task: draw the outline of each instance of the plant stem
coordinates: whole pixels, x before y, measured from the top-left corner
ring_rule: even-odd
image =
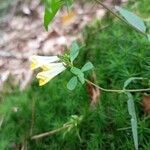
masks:
[[[31,137],[32,141],[33,139],[37,139],[51,135],[61,131],[71,126],[69,125],[65,125],[67,126],[64,126],[60,128],[47,132],[33,136]]]
[[[114,11],[107,6],[99,0],[96,0],[94,1],[102,6],[116,17],[123,22],[132,28],[139,32],[145,36],[147,36],[147,34],[141,31],[130,24],[124,19],[121,17]]]
[[[86,79],[85,80],[86,82],[90,84],[103,91],[108,92],[122,93],[129,92],[143,92],[150,91],[150,88],[144,89],[124,89],[120,90],[114,89],[115,90],[111,89],[106,89],[101,87]]]

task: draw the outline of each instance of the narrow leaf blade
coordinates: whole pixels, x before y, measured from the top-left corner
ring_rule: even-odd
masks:
[[[120,7],[116,6],[116,10],[118,10],[121,15],[126,19],[129,24],[133,26],[137,29],[144,33],[146,32],[146,27],[143,21],[144,20],[140,20],[142,19],[133,13],[127,10]]]
[[[134,97],[130,94],[132,93],[127,93],[128,99],[127,103],[128,105],[128,111],[131,117],[131,125],[133,137],[134,141],[135,149],[138,150],[138,133],[137,129],[138,131],[137,121],[135,109],[133,98]]]
[[[129,79],[125,81],[123,89],[125,89],[132,81],[137,80],[143,80],[143,78],[141,77],[133,77],[129,78]]]
[[[59,9],[60,9],[61,5],[59,0],[46,0],[45,5],[44,21],[44,26],[47,31],[48,31],[48,26],[51,21],[52,21]]]

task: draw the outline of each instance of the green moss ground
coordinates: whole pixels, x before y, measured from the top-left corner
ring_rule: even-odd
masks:
[[[1,95],[0,115],[4,116],[4,121],[0,130],[0,150],[13,150],[14,145],[18,146],[25,141],[27,141],[27,146],[28,150],[117,150],[133,150],[134,146],[132,136],[130,125],[130,117],[127,111],[127,98],[125,95],[121,94],[108,93],[102,92],[97,107],[93,110],[90,109],[90,100],[85,86],[78,85],[78,87],[72,92],[67,90],[66,85],[71,76],[69,72],[65,72],[53,80],[43,87],[39,87],[37,81],[33,81],[32,85],[25,92],[20,92],[17,90],[12,91],[10,94],[6,93]],[[85,61],[90,60],[95,66],[94,70],[97,77],[96,83],[106,88],[113,88],[118,89],[122,88],[124,81],[133,76],[149,78],[150,74],[150,43],[142,36],[121,23],[119,22],[111,22],[106,29],[100,30],[103,24],[98,22],[92,27],[86,27],[83,32],[85,39],[85,46],[80,51],[80,55],[76,62],[77,66],[81,66]],[[133,95],[134,97],[138,121],[139,146],[141,150],[150,150],[150,118],[144,115],[142,104],[141,105],[143,93],[138,93]],[[81,138],[81,142],[77,135],[69,132],[64,139],[62,132],[35,141],[30,139],[32,132],[32,135],[48,131],[61,127],[67,121],[70,116],[75,114],[78,115],[83,115],[83,120],[80,125],[79,130]],[[129,87],[131,88],[148,88],[150,85],[147,81],[143,82],[136,82]],[[18,112],[13,111],[13,107],[18,107]],[[86,77],[90,79],[90,73]]]

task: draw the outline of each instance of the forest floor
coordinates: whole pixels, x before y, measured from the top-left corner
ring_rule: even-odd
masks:
[[[12,77],[8,78],[7,82],[3,86],[4,89],[0,96],[1,105],[0,106],[0,117],[2,118],[0,122],[0,150],[6,150],[11,149],[18,150],[83,150],[134,150],[134,143],[132,137],[132,132],[130,122],[130,117],[127,110],[127,97],[123,94],[109,93],[101,91],[88,84],[83,85],[79,84],[73,92],[68,90],[66,86],[71,77],[71,73],[66,71],[61,74],[53,80],[43,87],[39,87],[36,79],[32,81],[25,90],[21,91],[18,86],[12,85]],[[64,45],[70,46],[71,42],[76,39],[80,39],[81,49],[75,64],[80,67],[87,61],[91,61],[94,66],[94,70],[88,73],[86,77],[104,88],[115,89],[121,89],[125,81],[131,77],[135,76],[149,78],[150,74],[150,44],[147,39],[118,20],[108,14],[101,19],[94,19],[97,13],[99,18],[99,12],[103,17],[104,10],[97,8],[94,13],[89,15],[87,12],[91,9],[91,5],[84,5],[86,9],[79,11],[73,9],[69,18],[65,15],[67,12],[63,10],[57,17],[50,27],[49,32],[46,34],[42,24],[42,14],[38,15],[37,23],[31,23],[32,18],[27,10],[21,16],[16,16],[16,21],[22,19],[20,28],[18,22],[13,24],[13,18],[8,25],[13,27],[7,29],[3,24],[3,31],[7,31],[3,33],[7,38],[2,41],[10,44],[0,46],[0,53],[2,60],[0,69],[4,68],[4,71],[13,71],[20,72],[20,68],[25,71],[29,71],[29,57],[33,54],[37,54],[46,55],[62,53],[64,50]],[[142,92],[133,94],[138,121],[138,128],[139,150],[150,150],[150,118],[148,115],[150,112],[150,93],[146,93]],[[65,132],[66,130],[35,140],[30,138],[35,135],[63,127],[72,115],[82,116],[82,120],[75,130],[71,130],[71,132]],[[147,0],[135,2],[131,1],[126,6],[144,19],[149,28],[150,27],[149,16],[150,7]],[[129,88],[148,88],[149,84],[147,81],[143,82],[134,82]],[[38,3],[39,14],[43,8]],[[28,82],[32,77],[32,71],[28,78]],[[79,16],[85,14],[83,21]],[[30,73],[24,73],[25,78]],[[2,51],[2,49],[7,49],[7,51]],[[11,36],[7,36],[9,32]],[[17,53],[19,55],[12,55]],[[30,31],[30,26],[32,27]],[[62,29],[62,27],[67,29]],[[21,45],[19,46],[20,41]]]

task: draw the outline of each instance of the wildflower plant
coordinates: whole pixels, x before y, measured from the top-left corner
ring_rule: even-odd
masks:
[[[124,87],[120,90],[110,89],[106,89],[99,86],[86,79],[85,78],[85,72],[92,69],[94,67],[92,63],[88,61],[85,65],[80,68],[74,66],[74,61],[78,55],[79,53],[79,49],[80,49],[77,43],[73,41],[73,43],[70,50],[70,54],[65,54],[61,56],[52,56],[60,59],[57,59],[61,61],[61,63],[56,63],[50,62],[49,67],[46,61],[39,67],[43,68],[47,68],[46,71],[43,69],[43,71],[37,74],[37,78],[40,79],[39,82],[40,85],[44,85],[46,83],[55,76],[62,72],[63,71],[67,68],[72,74],[73,75],[72,77],[67,84],[67,88],[70,90],[74,90],[78,83],[79,82],[82,84],[86,83],[85,82],[89,83],[103,91],[107,92],[111,92],[122,93],[126,94],[128,98],[127,105],[129,113],[131,117],[131,124],[133,137],[134,141],[135,149],[138,150],[138,132],[137,121],[134,104],[132,93],[133,92],[143,92],[150,91],[150,88],[146,89],[126,89],[126,88],[132,81],[137,80],[145,80],[144,78],[138,77],[132,77],[129,79],[124,83]],[[131,12],[127,10],[117,6],[116,9],[117,12],[114,11],[105,5],[105,4],[98,0],[94,0],[101,5],[110,12],[123,22],[130,26],[130,27],[134,29],[145,36],[149,39],[149,35],[146,31],[146,27],[144,22],[137,16]],[[68,7],[74,2],[71,0],[67,0],[63,1],[59,0],[46,0],[45,7],[45,12],[44,23],[46,30],[48,30],[48,26],[51,21],[62,6],[65,5]],[[56,68],[54,69],[50,69],[54,67]],[[31,66],[34,66],[34,62],[33,65]],[[48,60],[51,61],[51,59]]]
[[[90,62],[88,62],[80,69],[74,66],[74,61],[77,57],[79,53],[79,49],[80,49],[77,43],[78,42],[73,42],[72,46],[71,47],[70,54],[66,54],[59,56],[35,56],[35,55],[31,57],[31,69],[33,70],[39,68],[40,68],[43,70],[37,74],[36,77],[39,81],[39,85],[42,86],[46,84],[48,82],[53,78],[68,68],[73,75],[73,76],[68,83],[67,86],[68,89],[71,90],[75,89],[76,86],[79,81],[82,84],[86,83],[85,82],[84,74],[85,72],[90,70],[94,67],[92,63]]]
[[[97,84],[94,83],[87,78],[85,74],[90,70],[94,68],[94,66],[96,70],[97,68],[96,64],[95,67],[90,61],[86,62],[83,66],[77,67],[75,62],[77,57],[83,55],[79,55],[81,47],[74,41],[71,46],[70,50],[62,55],[54,56],[39,56],[35,55],[31,57],[31,69],[34,70],[39,68],[42,70],[35,76],[39,81],[39,86],[43,86],[53,79],[55,77],[65,71],[71,73],[72,77],[67,79],[68,80],[66,84],[67,89],[71,90],[75,90],[78,84],[82,85],[86,83],[90,84],[100,90],[106,93],[114,93],[117,95],[124,95],[127,99],[126,104],[130,120],[131,127],[129,129],[131,128],[133,139],[134,146],[136,150],[140,149],[139,148],[139,138],[140,140],[138,129],[139,131],[138,122],[134,101],[134,93],[149,92],[150,90],[149,83],[146,82],[150,79],[143,77],[139,77],[136,75],[131,77],[121,84],[122,85],[120,89],[111,89],[100,86],[101,83]],[[123,8],[119,7],[115,7],[115,11],[110,8],[99,0],[93,0],[98,4],[102,6],[121,21],[145,37],[146,40],[150,40],[150,36],[148,32],[147,33],[147,28],[144,22],[137,16],[131,12]],[[82,139],[80,135],[80,125],[85,118],[85,115],[80,115],[80,110],[76,115],[72,114],[68,121],[61,126],[61,127],[51,131],[35,135],[30,134],[30,138],[33,140],[45,137],[46,136],[52,135],[61,131],[63,131],[63,139],[69,133],[73,132],[78,138],[81,143]],[[64,6],[69,10],[69,8],[72,4],[74,0],[45,0],[45,4],[44,25],[46,30],[48,30],[48,26],[52,21],[59,10]],[[134,88],[129,88],[137,81],[147,85],[142,88]],[[97,124],[97,130],[99,130],[99,127],[103,121],[99,122],[98,117],[104,117],[102,116],[98,116],[102,114],[98,112],[96,118]],[[0,121],[0,128],[5,120],[5,116],[2,116],[2,119]],[[115,66],[112,62],[109,68],[113,68]],[[29,108],[24,107],[27,113]],[[96,137],[95,135],[92,135],[94,140],[95,141]],[[43,113],[43,111],[39,111],[41,116]],[[104,139],[97,139],[102,141]],[[89,122],[92,124],[91,119]],[[149,68],[147,66],[147,72]],[[44,114],[44,117],[48,114]],[[116,69],[113,73],[115,74]],[[116,72],[117,76],[119,73]],[[125,116],[121,117],[124,119]],[[91,62],[95,64],[94,61]],[[42,117],[42,122],[44,119]],[[43,106],[44,104],[43,103],[41,102]],[[122,70],[125,68],[121,68]],[[105,140],[104,136],[102,135]],[[48,110],[45,111],[48,112]],[[144,88],[147,87],[149,88]],[[49,128],[49,123],[48,126]],[[109,138],[111,137],[106,137]]]
[[[32,61],[31,68],[33,70],[39,68],[40,68],[43,70],[36,75],[37,79],[39,79],[39,85],[41,86],[45,84],[60,73],[64,71],[66,69],[65,64],[64,64],[60,62],[55,62],[60,60],[59,59],[57,56],[49,56],[51,57],[45,56],[34,56],[36,55],[32,56],[31,61]]]
[[[119,90],[113,89],[106,89],[99,86],[95,84],[87,79],[85,79],[85,72],[90,70],[94,67],[92,63],[90,62],[85,63],[81,68],[81,69],[74,66],[74,61],[77,57],[79,53],[79,49],[80,49],[77,43],[78,42],[73,42],[72,46],[71,47],[70,54],[65,53],[64,55],[58,56],[48,56],[50,57],[44,56],[33,56],[32,58],[32,62],[31,67],[32,69],[40,67],[44,70],[36,75],[37,79],[39,79],[39,84],[40,86],[44,85],[54,77],[58,75],[60,73],[65,70],[69,70],[72,74],[73,75],[72,77],[67,84],[67,88],[70,90],[74,90],[78,83],[79,82],[82,84],[86,83],[85,82],[89,83],[99,89],[106,92],[110,92],[123,93],[127,95],[128,99],[127,103],[129,114],[131,117],[131,124],[133,136],[135,147],[136,150],[138,149],[138,135],[137,128],[138,130],[137,124],[137,120],[136,116],[134,103],[133,99],[132,92],[143,92],[150,91],[150,88],[144,89],[126,89],[126,88],[132,81],[137,80],[145,80],[145,78],[139,77],[132,77],[125,81],[123,88]],[[64,133],[64,135],[75,127],[79,124],[74,121],[77,120],[82,120],[80,119],[76,119],[79,117],[77,116],[72,116],[70,122],[66,123],[63,128],[60,128],[61,130],[67,127],[67,129]],[[38,135],[33,137],[32,139],[34,139],[45,136],[45,134],[42,134],[43,135]],[[79,133],[79,130],[76,130],[76,132],[80,140],[81,140]],[[54,61],[60,61],[59,63]],[[46,135],[48,134],[49,136],[49,131]]]

